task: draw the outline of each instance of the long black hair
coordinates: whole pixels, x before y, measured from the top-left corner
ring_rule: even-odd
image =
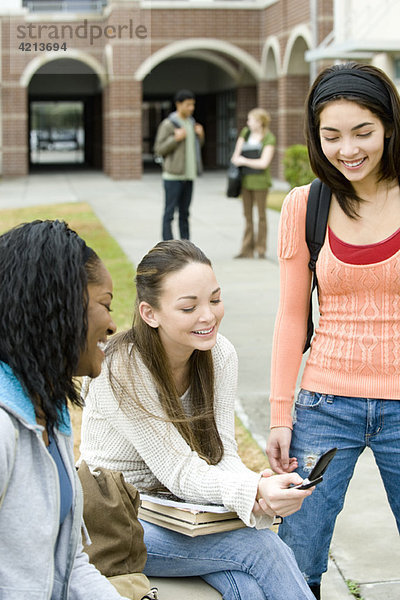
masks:
[[[61,410],[69,399],[73,404],[81,405],[79,393],[73,380],[81,353],[86,344],[87,330],[88,283],[96,283],[100,260],[96,254],[64,221],[37,221],[20,225],[0,236],[0,359],[9,365],[32,401],[36,414],[44,417],[50,430],[58,423]]]
[[[400,97],[394,84],[384,72],[374,66],[352,62],[326,67],[319,75],[311,87],[306,102],[306,110],[305,133],[311,166],[315,174],[333,190],[342,209],[347,215],[353,218],[358,216],[357,210],[362,199],[358,197],[351,183],[331,164],[322,151],[319,129],[321,112],[329,102],[342,99],[352,101],[376,115],[384,127],[386,135],[383,154],[380,166],[379,181],[397,181],[400,185]]]

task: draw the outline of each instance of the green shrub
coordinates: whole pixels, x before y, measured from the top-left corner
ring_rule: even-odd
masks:
[[[307,149],[305,145],[297,144],[291,146],[286,149],[283,160],[284,170],[284,175],[285,179],[289,184],[291,188],[308,184],[315,178],[315,176],[310,166]]]

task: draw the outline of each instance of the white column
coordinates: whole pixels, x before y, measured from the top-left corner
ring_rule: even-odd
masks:
[[[351,30],[352,14],[352,0],[334,0],[334,44],[339,44],[345,42],[348,38]]]
[[[318,4],[317,0],[310,0],[310,22],[312,41],[312,50],[314,50],[318,47],[319,43],[318,28]],[[317,61],[313,59],[310,63],[310,85],[314,81],[317,75]]]

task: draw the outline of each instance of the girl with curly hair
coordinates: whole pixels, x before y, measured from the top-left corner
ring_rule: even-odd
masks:
[[[35,221],[17,227],[0,236],[0,546],[0,597],[9,599],[94,600],[115,600],[121,597],[112,585],[90,564],[81,544],[82,496],[75,469],[72,448],[72,432],[67,402],[81,406],[80,396],[74,382],[74,375],[96,377],[100,372],[104,354],[102,347],[116,328],[110,314],[112,283],[109,273],[94,251],[73,231],[60,221]]]

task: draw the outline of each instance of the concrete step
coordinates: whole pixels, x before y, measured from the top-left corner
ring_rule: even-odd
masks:
[[[153,586],[158,588],[160,600],[221,600],[222,598],[221,594],[199,577],[171,578],[161,578],[151,577],[150,581]]]

